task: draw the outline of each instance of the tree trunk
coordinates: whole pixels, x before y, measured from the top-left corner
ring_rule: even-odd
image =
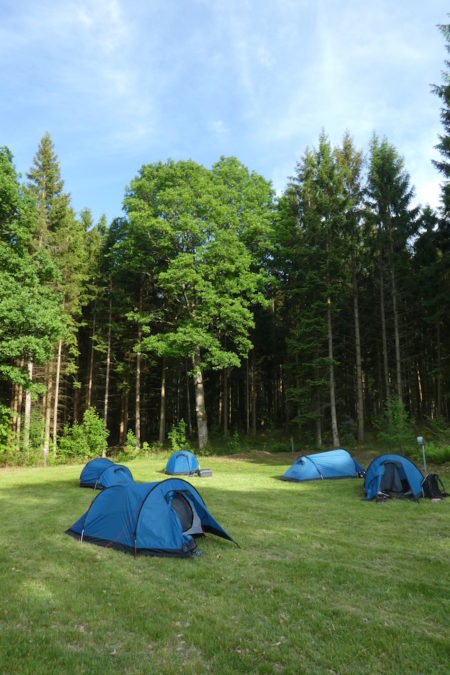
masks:
[[[208,442],[208,435],[207,418],[204,393],[204,386],[201,368],[201,363],[200,348],[197,348],[193,356],[193,363],[195,382],[195,391],[196,411],[198,435],[199,451],[205,448]]]
[[[10,407],[11,413],[9,430],[8,441],[8,445],[13,445],[18,449],[20,442],[20,438],[22,417],[23,387],[14,383],[13,382],[11,393],[11,403]],[[23,361],[20,365],[23,367]]]
[[[53,457],[56,458],[57,442],[58,418],[59,393],[60,385],[61,359],[62,361],[62,340],[60,339],[58,346],[57,363],[56,367],[55,386],[54,404],[53,415],[53,432],[52,436],[53,450]]]
[[[19,445],[21,432],[22,422],[22,417],[23,395],[23,386],[20,385],[18,388],[17,397],[17,411],[16,428],[17,442]]]
[[[105,391],[104,400],[104,420],[105,426],[107,429],[108,421],[108,415],[109,393],[110,372],[111,362],[111,340],[112,324],[111,326],[112,318],[112,293],[110,292],[108,324],[107,350],[106,363]],[[104,457],[106,456],[106,452],[107,451],[103,450],[102,455]]]
[[[336,410],[335,389],[334,364],[333,363],[333,337],[332,328],[331,305],[331,300],[329,297],[327,307],[328,331],[328,345],[329,371],[330,406],[331,418],[332,439],[333,447],[338,448],[340,444],[338,430],[337,417]]]
[[[192,419],[191,406],[190,385],[190,381],[187,364],[187,361],[185,361],[186,388],[186,403],[187,407],[188,427],[189,436],[192,436],[193,429],[192,428]]]
[[[94,311],[93,321],[91,341],[90,349],[89,368],[88,378],[87,407],[88,409],[92,404],[93,382],[94,360],[94,341],[96,322],[96,315]]]
[[[138,450],[141,446],[141,426],[140,403],[140,393],[141,371],[141,353],[139,350],[136,355],[136,381],[135,404],[135,427],[136,447]],[[139,326],[138,333],[138,344],[140,344],[142,337],[142,331]]]
[[[226,437],[228,436],[228,422],[229,398],[228,389],[229,379],[228,381],[229,373],[229,369],[225,368],[222,372],[222,380],[223,386],[222,390],[223,410],[223,436]]]
[[[441,359],[441,335],[440,326],[439,322],[436,326],[436,347],[437,351],[436,386],[436,417],[440,417],[442,414],[442,382]]]
[[[31,403],[32,405],[31,394],[28,388],[26,391],[25,398],[24,426],[24,448],[26,452],[28,460],[29,454],[30,429],[31,415]],[[28,370],[28,376],[30,381],[34,380],[33,379],[33,362],[29,361],[27,366]]]
[[[401,360],[400,343],[399,324],[398,301],[398,295],[396,285],[396,278],[393,263],[391,260],[391,288],[393,309],[394,327],[394,338],[395,344],[396,366],[397,391],[400,402],[403,402],[403,393],[401,369]]]
[[[383,266],[381,262],[380,267],[380,309],[382,333],[382,344],[383,364],[383,368],[385,388],[386,400],[390,399],[390,384],[389,380],[388,357],[386,326],[384,291],[384,281]]]
[[[320,414],[316,419],[316,425],[315,423],[316,431],[316,447],[320,449],[322,446],[322,420]]]
[[[252,422],[252,435],[256,437],[257,429],[257,395],[255,383],[255,370],[254,355],[252,359],[251,370],[251,380],[250,384],[251,388],[251,400]]]
[[[80,403],[82,402],[80,401],[81,395],[81,389],[80,387],[76,387],[75,389],[74,387],[73,398],[73,421],[78,422],[79,420]],[[63,424],[67,423],[66,422],[66,415]]]
[[[246,409],[246,434],[248,435],[250,431],[250,398],[249,375],[249,361],[247,357],[246,364],[246,381],[245,379],[246,395],[245,401]]]
[[[44,466],[47,466],[49,453],[50,441],[51,414],[52,412],[53,388],[53,362],[50,362],[48,369],[47,382],[47,390],[45,400],[45,407],[44,411],[45,417],[45,424],[43,448],[43,458]]]
[[[320,390],[317,390],[316,397],[316,418],[315,422],[316,422],[315,428],[316,434],[316,447],[320,449],[322,446],[322,410],[321,395]],[[319,378],[317,373],[316,373],[315,379]]]
[[[140,317],[142,313],[143,303],[143,294],[144,290],[143,285],[143,278],[141,275],[141,279],[139,295],[139,320],[137,342],[139,348],[136,354],[136,377],[135,420],[135,425],[136,447],[138,450],[141,446],[141,389],[141,354],[140,347],[142,339],[142,326]]]
[[[164,443],[166,435],[166,364],[164,358],[162,364],[161,386],[160,409],[159,437],[159,441],[162,445]]]
[[[128,428],[128,389],[124,388],[122,391],[121,417],[119,431],[119,443],[121,446],[125,445],[127,436]]]
[[[353,266],[352,275],[353,296],[354,316],[355,340],[356,372],[357,386],[357,438],[359,443],[364,443],[364,412],[363,389],[362,374],[361,351],[360,326],[359,315],[358,290],[357,284],[356,271]]]

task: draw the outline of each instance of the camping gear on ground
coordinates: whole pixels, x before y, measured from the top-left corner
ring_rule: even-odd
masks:
[[[212,469],[208,468],[204,469],[198,469],[197,474],[200,477],[211,477],[212,475]]]
[[[119,483],[128,482],[134,482],[133,476],[128,468],[122,465],[116,464],[108,458],[97,458],[88,462],[83,469],[80,476],[80,487],[86,487],[96,489],[103,489]]]
[[[300,456],[282,477],[282,480],[291,481],[302,481],[328,479],[352,477],[360,477],[365,473],[363,468],[345,449],[337,449],[335,450],[313,454],[306,456]]]
[[[431,474],[427,474],[422,483],[422,490],[424,498],[437,499],[441,499],[444,497],[449,496],[445,489],[444,485],[441,479],[438,474],[433,473]]]
[[[370,500],[375,498],[381,493],[388,496],[404,497],[410,496],[416,499],[422,496],[422,488],[423,476],[421,472],[413,462],[407,458],[400,455],[392,454],[385,454],[374,458],[368,468],[365,476],[364,489],[366,495],[365,499]]]
[[[210,513],[197,490],[183,479],[171,478],[163,481],[148,483],[137,483],[131,482],[115,485],[100,492],[92,502],[88,510],[66,533],[82,541],[86,541],[102,546],[115,548],[138,555],[189,557],[199,554],[194,537],[208,532],[228,540],[233,540]]]
[[[187,450],[181,450],[174,453],[169,459],[164,472],[169,475],[193,475],[197,473],[199,469],[199,464],[197,459],[193,453]]]

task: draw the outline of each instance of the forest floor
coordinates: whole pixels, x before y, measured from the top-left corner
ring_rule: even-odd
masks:
[[[200,457],[200,467],[213,469],[212,478],[190,478],[213,515],[240,546],[209,535],[198,543],[203,555],[193,559],[133,557],[117,551],[75,541],[63,533],[85,512],[96,493],[77,487],[82,465],[0,471],[0,673],[187,673],[447,673],[450,667],[448,644],[449,531],[450,497],[439,502],[395,500],[380,504],[363,501],[363,480],[349,479],[298,484],[279,480],[292,461],[291,455],[261,452],[227,457]],[[128,465],[136,481],[162,480],[165,462],[161,456],[133,460]],[[441,476],[447,467],[438,467]]]

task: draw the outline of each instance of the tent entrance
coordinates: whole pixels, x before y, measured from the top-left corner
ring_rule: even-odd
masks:
[[[181,492],[177,491],[172,493],[170,503],[171,506],[177,515],[181,525],[183,533],[190,535],[203,534],[203,530],[200,519],[193,503]]]
[[[404,471],[402,467],[394,462],[386,462],[384,465],[384,472],[381,479],[379,491],[394,496],[406,496],[411,494],[411,488]]]

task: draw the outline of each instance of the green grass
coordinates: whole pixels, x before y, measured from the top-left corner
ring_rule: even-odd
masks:
[[[291,462],[290,454],[255,453],[245,457],[203,457],[200,465],[214,469],[212,478],[191,478],[214,515],[241,547],[211,536],[200,541],[202,556],[192,559],[137,558],[115,551],[77,542],[63,533],[86,510],[95,493],[77,487],[81,466],[0,470],[0,673],[41,673],[267,673],[448,673],[450,665],[448,646],[448,582],[450,498],[439,503],[396,501],[380,504],[363,502],[362,480],[323,481],[300,484],[282,482],[278,479]],[[137,481],[162,480],[163,457],[132,461],[129,466]],[[438,469],[449,489],[448,474]]]

